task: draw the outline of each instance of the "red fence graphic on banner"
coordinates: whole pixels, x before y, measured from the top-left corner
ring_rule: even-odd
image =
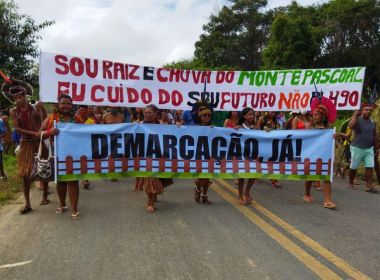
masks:
[[[212,158],[208,160],[186,160],[159,158],[161,159],[143,158],[138,157],[132,158],[121,158],[115,159],[111,157],[107,159],[97,159],[93,160],[89,159],[85,156],[80,157],[80,160],[73,160],[72,156],[67,156],[65,161],[58,161],[59,166],[58,171],[58,175],[62,175],[79,174],[86,174],[90,171],[95,171],[93,173],[107,173],[116,172],[116,168],[116,163],[121,163],[121,170],[117,172],[140,171],[148,171],[192,173],[209,173],[213,174],[218,172],[223,173],[243,173],[284,174],[289,171],[291,174],[316,175],[322,175],[322,172],[327,172],[328,176],[331,172],[331,159],[326,162],[322,162],[322,159],[317,159],[316,162],[311,162],[310,159],[306,159],[302,162],[273,162],[269,161],[265,162],[245,160],[239,160],[235,158],[229,161],[225,160],[218,161]],[[239,163],[244,163],[244,169],[239,168]],[[102,162],[107,162],[108,166],[102,167]],[[153,164],[158,162],[158,169],[153,167]],[[74,167],[74,163],[79,163],[79,167]],[[89,167],[89,163],[93,163],[93,167]],[[183,167],[178,165],[183,162]],[[254,168],[250,165],[254,162]],[[133,164],[129,164],[132,160]],[[291,164],[291,168],[287,167]],[[204,164],[208,165],[205,168]],[[62,165],[66,166],[63,169]]]

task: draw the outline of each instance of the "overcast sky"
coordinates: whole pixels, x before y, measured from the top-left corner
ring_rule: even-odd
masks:
[[[148,66],[161,66],[166,63],[185,58],[192,58],[194,51],[194,45],[202,32],[202,25],[208,22],[209,16],[218,12],[227,0],[47,0],[15,0],[21,13],[30,15],[38,24],[46,20],[54,20],[55,24],[41,32],[43,38],[39,43],[40,50],[80,56],[114,60]],[[269,0],[268,8],[289,4],[292,0]],[[308,5],[321,2],[321,0],[297,0],[302,5]]]

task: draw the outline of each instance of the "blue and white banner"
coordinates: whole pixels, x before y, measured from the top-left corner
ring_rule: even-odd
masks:
[[[183,178],[258,178],[312,180],[331,180],[333,161],[333,137],[334,131],[330,129],[316,130],[280,130],[267,132],[259,130],[236,129],[213,127],[160,125],[152,124],[128,124],[94,125],[63,123],[58,123],[57,127],[60,132],[57,138],[56,148],[58,180],[95,179],[134,176],[138,177]]]

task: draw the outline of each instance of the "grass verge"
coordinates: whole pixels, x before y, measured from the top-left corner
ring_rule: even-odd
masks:
[[[22,189],[22,183],[20,179],[16,174],[16,160],[14,156],[12,155],[4,155],[3,153],[3,161],[5,172],[8,178],[7,180],[1,180],[0,183],[0,205],[3,205],[8,203],[14,199],[16,198],[16,194],[20,192]]]

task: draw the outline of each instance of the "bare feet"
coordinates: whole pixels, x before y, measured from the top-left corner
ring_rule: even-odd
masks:
[[[314,200],[312,196],[307,196],[306,194],[303,198],[303,200],[309,203],[313,202]]]
[[[148,212],[155,212],[156,210],[156,208],[152,205],[148,205],[146,208]]]
[[[243,205],[247,205],[247,202],[245,198],[244,197],[240,197],[238,201],[239,204]]]
[[[252,202],[252,198],[250,194],[245,194],[245,200],[247,204],[248,204]]]

